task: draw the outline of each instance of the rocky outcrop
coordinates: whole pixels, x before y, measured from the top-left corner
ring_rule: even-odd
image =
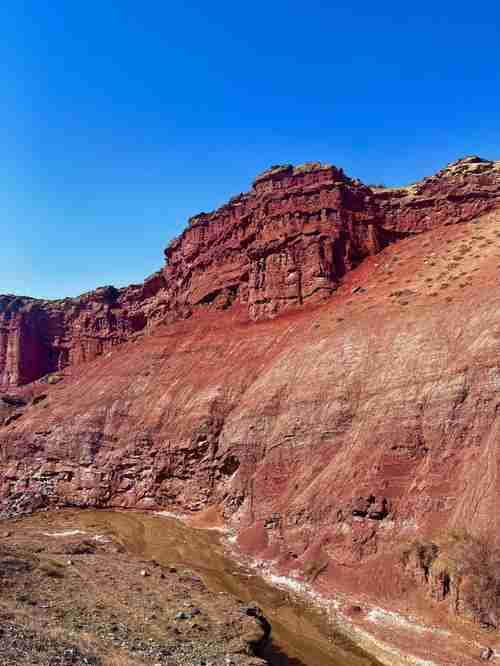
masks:
[[[118,290],[113,287],[104,287],[75,298],[69,298],[59,301],[48,301],[12,296],[0,296],[0,387],[24,385],[61,370],[70,365],[79,365],[107,352],[113,347],[131,338],[146,327],[152,300],[163,284],[162,274],[158,274],[146,280],[144,284]]]
[[[401,233],[417,233],[444,225],[470,220],[496,208],[500,205],[500,161],[489,161],[476,156],[472,156],[454,162],[434,175],[408,187],[378,190],[375,196],[383,217],[385,228]]]
[[[304,558],[312,544],[346,562],[363,561],[402,530],[454,520],[494,527],[497,486],[494,474],[498,425],[498,301],[496,248],[500,232],[500,220],[493,216],[476,224],[451,226],[397,243],[359,266],[331,299],[314,310],[249,326],[246,312],[220,311],[158,327],[136,344],[132,340],[110,347],[105,356],[81,365],[78,373],[42,387],[48,398],[14,409],[20,415],[1,430],[2,506],[13,511],[38,497],[37,502],[150,507],[197,511],[211,503],[220,504],[227,522],[254,529],[250,541],[282,551],[284,534],[290,551]],[[396,290],[393,283],[409,285],[407,290]]]
[[[86,298],[77,311],[72,300],[42,306],[53,326],[69,326],[72,333],[60,337],[72,363],[84,341],[92,351],[96,333],[121,344],[107,343],[99,357],[94,352],[70,372],[58,372],[60,382],[25,387],[24,404],[13,404],[14,390],[3,394],[0,431],[0,510],[7,517],[35,509],[63,506],[129,507],[199,514],[210,509],[235,530],[241,547],[261,558],[272,559],[279,571],[337,590],[388,598],[401,595],[397,550],[406,542],[454,527],[465,527],[477,533],[500,534],[498,456],[500,418],[498,250],[500,239],[500,212],[496,209],[467,223],[436,226],[421,235],[382,224],[380,212],[363,219],[353,202],[372,195],[361,185],[340,178],[332,169],[313,168],[302,175],[333,180],[327,195],[346,197],[342,210],[353,237],[340,255],[353,261],[342,277],[333,271],[330,295],[312,308],[296,308],[293,316],[271,317],[251,288],[252,253],[267,230],[257,207],[252,217],[230,223],[219,211],[210,221],[196,219],[167,253],[167,266],[145,292],[145,285]],[[250,200],[271,206],[278,191],[290,192],[296,175],[291,167],[281,167],[257,182]],[[321,218],[305,225],[295,238],[305,257],[314,257],[323,235]],[[447,603],[445,566],[421,574],[422,585],[432,585],[434,603]],[[211,270],[210,257],[218,260],[221,290],[208,299],[203,275]],[[25,312],[41,317],[39,303],[25,300],[8,320],[24,321]],[[248,250],[231,253],[230,230],[239,230]],[[248,265],[248,281],[237,271],[237,257]],[[221,234],[212,250],[200,235]],[[383,248],[388,232],[407,236]],[[250,242],[241,229],[254,223],[255,235]],[[267,290],[269,265],[266,260],[263,288]],[[272,293],[277,313],[285,307]],[[248,317],[252,314],[262,318],[256,326]],[[92,329],[97,313],[103,325]],[[220,299],[227,287],[229,303]]]
[[[180,307],[190,309],[200,305],[213,303],[224,309],[235,303],[244,304],[251,320],[272,316],[292,307],[319,302],[332,294],[343,275],[364,258],[379,251],[384,245],[384,237],[369,188],[346,177],[342,171],[332,166],[313,163],[299,167],[285,166],[273,167],[257,178],[250,193],[240,195],[215,212],[191,217],[189,228],[165,251],[167,262],[164,275],[169,288],[170,310]]]
[[[251,319],[273,316],[288,308],[319,302],[332,294],[342,276],[365,257],[379,251],[385,242],[368,187],[348,178],[337,168],[313,163],[297,167],[274,167],[257,178],[251,192],[236,197],[216,212],[194,216],[185,232],[166,249],[166,267],[141,284],[119,289],[105,287],[77,298],[51,302],[10,296],[0,297],[0,385],[5,387],[26,384],[68,366],[88,361],[160,322],[169,322],[188,317],[196,310],[225,309],[233,305],[243,305]]]
[[[436,534],[436,542],[416,540],[404,549],[402,555],[402,563],[408,575],[412,577],[418,585],[426,589],[428,596],[436,602],[446,605],[452,614],[468,617],[485,628],[497,628],[500,622],[500,603],[498,592],[500,572],[498,560],[498,546],[490,535],[474,536],[469,530],[449,530]]]
[[[296,167],[289,165],[275,166],[257,177],[250,192],[238,195],[217,211],[192,216],[187,229],[165,249],[166,265],[142,284],[120,289],[104,287],[77,298],[49,301],[11,296],[0,296],[0,388],[24,385],[70,366],[77,366],[108,352],[115,346],[153,329],[158,323],[169,323],[213,310],[239,309],[251,320],[273,317],[284,311],[322,302],[333,294],[344,276],[367,257],[378,253],[390,242],[409,234],[472,218],[498,206],[500,201],[500,163],[472,157],[454,163],[434,176],[408,188],[372,190],[334,166],[309,163]]]
[[[262,560],[272,560],[278,572],[305,580],[327,592],[343,592],[396,606],[418,588],[426,591],[429,604],[478,620],[482,626],[499,626],[500,610],[496,605],[500,484],[500,375],[498,356],[500,338],[498,164],[468,157],[404,193],[369,189],[330,166],[276,167],[257,179],[251,192],[241,195],[215,213],[198,215],[166,251],[166,267],[142,284],[119,290],[107,287],[75,299],[51,302],[7,296],[0,300],[0,516],[10,517],[39,509],[65,506],[139,508],[194,514],[202,525],[211,516],[233,528],[240,548]],[[473,545],[491,536],[491,549],[451,550],[441,539],[453,529],[470,531]],[[422,544],[401,564],[407,543]]]

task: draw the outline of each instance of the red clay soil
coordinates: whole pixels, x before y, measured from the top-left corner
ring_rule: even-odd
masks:
[[[198,216],[167,252],[167,266],[142,301],[145,285],[115,292],[106,289],[78,299],[48,304],[5,296],[1,306],[3,378],[6,387],[64,368],[52,383],[37,382],[23,389],[26,406],[5,405],[0,435],[0,503],[5,517],[50,506],[136,507],[197,514],[208,507],[238,532],[240,543],[249,554],[274,561],[279,572],[300,576],[329,592],[342,591],[385,607],[403,610],[402,598],[416,604],[398,555],[405,543],[458,526],[486,536],[500,532],[499,496],[500,314],[500,164],[471,158],[451,165],[434,177],[404,190],[374,192],[332,168],[275,169],[256,181],[252,193],[240,196],[214,214]],[[429,602],[421,612],[432,621],[445,622],[446,602]],[[44,320],[62,333],[37,342]],[[429,642],[420,639],[410,646],[414,653],[428,659]],[[447,663],[446,648],[434,652],[436,663]],[[135,323],[143,316],[144,336]]]

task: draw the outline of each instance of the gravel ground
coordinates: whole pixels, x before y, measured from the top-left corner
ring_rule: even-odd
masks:
[[[139,560],[110,538],[98,540],[87,535],[73,534],[51,536],[15,525],[0,538],[0,666],[26,665],[55,666],[68,664],[102,666],[154,665],[227,666],[258,666],[268,662],[255,656],[265,642],[270,629],[257,607],[243,604],[226,593],[211,593],[193,572]]]

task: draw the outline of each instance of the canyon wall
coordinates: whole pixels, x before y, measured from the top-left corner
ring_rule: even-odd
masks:
[[[216,516],[234,529],[244,551],[273,562],[281,572],[314,581],[328,589],[397,600],[405,583],[403,550],[420,539],[432,544],[455,527],[498,542],[500,486],[500,366],[500,233],[499,164],[468,157],[404,192],[365,187],[331,166],[275,167],[257,179],[251,193],[241,195],[214,213],[198,215],[166,251],[166,266],[142,284],[119,290],[108,287],[72,300],[45,302],[9,296],[1,299],[0,367],[6,392],[0,392],[0,514],[7,517],[36,509],[63,506],[140,508]],[[433,596],[454,607],[458,586],[446,584],[446,571],[439,567],[429,578]],[[498,611],[487,611],[488,623],[500,625]],[[410,557],[415,579],[426,575]]]
[[[55,301],[45,301],[15,296],[0,296],[0,387],[20,386],[88,361],[107,352],[113,347],[152,329],[157,325],[191,317],[194,313],[240,307],[252,321],[272,317],[286,310],[322,302],[334,293],[343,277],[366,257],[377,253],[389,243],[411,233],[418,233],[440,225],[463,221],[495,208],[500,200],[500,163],[468,158],[451,165],[434,176],[408,188],[373,190],[346,176],[343,171],[333,166],[310,163],[297,167],[287,165],[274,167],[257,177],[250,192],[235,197],[226,205],[211,213],[201,213],[190,219],[188,228],[165,249],[166,266],[141,284],[119,289],[104,287],[78,297]]]
[[[8,295],[0,297],[0,387],[17,386],[27,384],[48,375],[62,370],[69,365],[80,365],[110,350],[113,346],[131,338],[145,327],[151,298],[162,279],[161,274],[152,277],[143,284],[118,290],[113,287],[104,287],[74,299],[69,298],[59,301],[45,301]]]
[[[452,163],[434,175],[408,187],[378,190],[376,197],[383,219],[385,228],[404,233],[422,232],[440,226],[469,220],[498,207],[500,199],[500,161],[491,161],[476,157],[469,157]]]
[[[425,663],[478,663],[479,649],[469,639],[472,626],[500,627],[496,577],[500,528],[500,363],[500,164],[467,157],[408,189],[368,188],[331,166],[275,167],[256,179],[251,193],[240,195],[214,213],[196,215],[182,235],[167,247],[165,268],[140,284],[121,289],[105,287],[77,298],[51,302],[12,296],[0,296],[0,518],[12,518],[31,511],[72,506],[128,508],[189,514],[198,525],[225,525],[233,529],[240,550],[262,561],[272,562],[275,571],[308,582],[326,595],[337,594],[371,633],[374,613],[393,619],[414,638],[397,638]],[[413,616],[398,621],[404,605],[408,613],[426,613],[430,629],[424,642]],[[393,640],[396,626],[382,623],[378,628],[380,640]]]
[[[35,507],[63,505],[133,507],[195,512],[216,505],[226,521],[238,530],[246,549],[279,561],[286,571],[307,571],[309,567],[328,565],[337,582],[362,571],[363,563],[391,550],[398,540],[451,525],[470,526],[479,531],[499,533],[500,523],[495,507],[500,495],[498,480],[500,300],[498,288],[498,245],[500,241],[500,216],[492,214],[472,223],[443,228],[393,244],[352,271],[332,298],[312,310],[298,310],[257,325],[229,311],[216,311],[156,328],[149,336],[115,346],[104,356],[82,365],[79,372],[54,385],[35,386],[27,404],[6,420],[0,432],[0,504],[7,516]]]
[[[52,302],[8,296],[0,297],[0,386],[24,385],[52,372],[90,360],[141,331],[163,322],[191,316],[194,310],[208,306],[219,309],[242,304],[252,320],[272,316],[288,308],[321,301],[333,292],[342,276],[365,257],[380,250],[384,242],[369,188],[346,177],[340,169],[314,163],[298,167],[276,167],[258,177],[250,193],[240,195],[215,212],[192,217],[189,226],[165,251],[166,266],[143,284],[120,289],[106,287],[77,298]]]
[[[334,167],[312,164],[301,167],[282,166],[270,169],[255,180],[252,192],[235,197],[225,206],[210,214],[201,214],[191,219],[189,228],[165,251],[167,263],[164,273],[174,308],[179,304],[189,308],[216,301],[223,308],[235,303],[244,303],[252,320],[273,316],[291,307],[316,303],[330,296],[345,273],[367,256],[378,252],[384,244],[384,237],[369,188],[348,178]]]

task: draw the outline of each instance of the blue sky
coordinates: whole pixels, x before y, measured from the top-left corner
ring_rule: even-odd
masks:
[[[282,0],[245,2],[182,0],[178,2],[88,0],[84,2],[6,0],[0,8],[0,70],[4,94],[0,110],[0,204],[1,208],[0,293],[16,293],[50,298],[81,293],[99,285],[135,283],[162,266],[165,244],[182,230],[189,215],[218,206],[230,196],[248,188],[254,175],[275,162],[331,161],[368,183],[404,184],[430,174],[456,158],[472,153],[500,160],[500,8],[490,0],[477,7],[444,1],[366,3]]]

